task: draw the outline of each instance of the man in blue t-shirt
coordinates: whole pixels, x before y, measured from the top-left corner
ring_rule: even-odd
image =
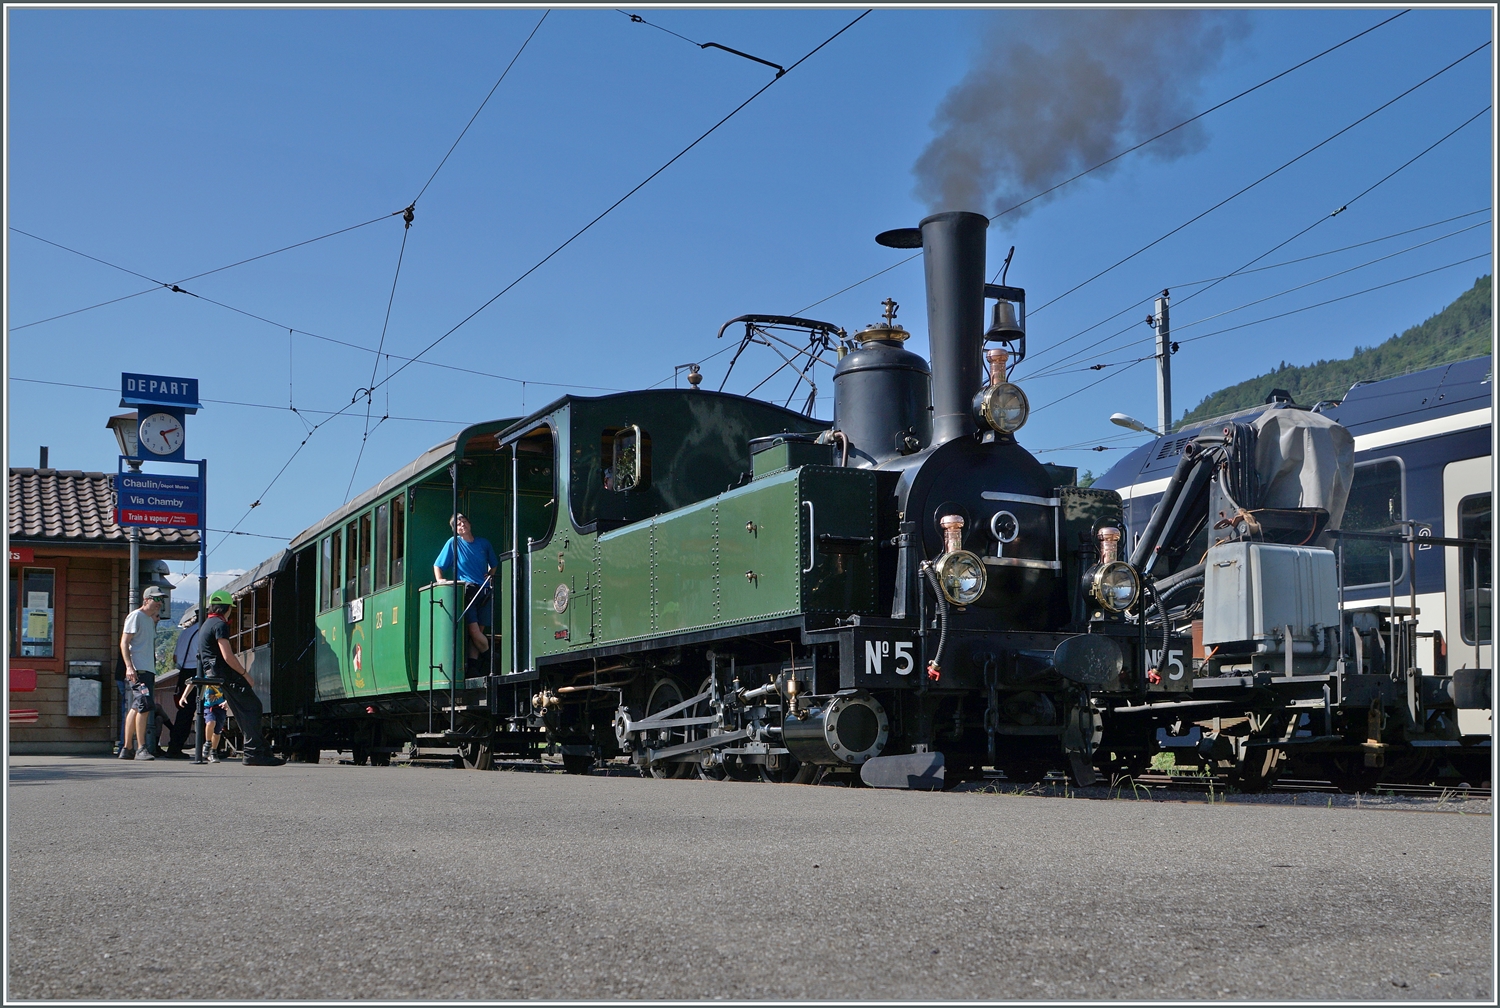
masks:
[[[469,520],[461,513],[449,521],[456,535],[445,543],[434,564],[435,583],[446,584],[454,580],[464,584],[465,620],[469,637],[468,656],[471,660],[488,651],[490,646],[484,629],[491,625],[492,595],[492,578],[498,567],[498,556],[488,540],[474,537]],[[446,573],[456,565],[456,578],[449,578]]]

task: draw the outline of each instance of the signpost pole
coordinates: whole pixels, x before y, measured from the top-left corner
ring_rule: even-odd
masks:
[[[199,486],[200,578],[198,608],[198,626],[202,627],[208,616],[207,610],[206,563],[207,552],[206,537],[206,480],[207,460],[198,460]],[[204,751],[205,729],[203,696],[204,684],[199,682],[199,690],[194,692],[195,715],[195,746],[193,763],[203,763],[205,758]],[[200,663],[195,678],[203,679],[203,670]]]

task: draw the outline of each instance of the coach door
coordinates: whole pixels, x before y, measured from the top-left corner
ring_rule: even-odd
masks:
[[[1468,668],[1493,668],[1491,552],[1488,548],[1450,548],[1445,550],[1446,630],[1449,669]],[[1487,456],[1451,463],[1443,469],[1444,534],[1449,537],[1492,541],[1491,458]],[[1492,731],[1489,711],[1460,711],[1460,729],[1466,734],[1488,734]]]

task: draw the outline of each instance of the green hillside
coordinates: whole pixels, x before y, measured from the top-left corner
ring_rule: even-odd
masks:
[[[1351,357],[1339,360],[1323,360],[1302,367],[1284,363],[1269,373],[1214,392],[1183,417],[1179,424],[1226,414],[1264,403],[1272,389],[1286,389],[1297,403],[1310,405],[1325,399],[1339,399],[1355,382],[1389,378],[1441,364],[1491,353],[1491,275],[1479,277],[1471,288],[1442,311],[1420,324],[1375,346],[1363,348],[1356,346]]]

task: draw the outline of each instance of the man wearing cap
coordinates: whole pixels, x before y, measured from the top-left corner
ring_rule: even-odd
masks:
[[[143,591],[141,605],[126,617],[120,642],[120,650],[125,663],[125,674],[130,705],[126,715],[120,758],[152,760],[152,740],[148,736],[151,716],[155,708],[155,635],[157,616],[162,609],[167,593],[153,584]]]
[[[209,596],[209,615],[198,635],[198,666],[202,677],[223,680],[220,686],[230,713],[237,719],[243,738],[244,766],[281,766],[286,762],[270,753],[261,732],[262,705],[244,668],[233,653],[227,616],[236,607],[232,593],[219,589]]]

